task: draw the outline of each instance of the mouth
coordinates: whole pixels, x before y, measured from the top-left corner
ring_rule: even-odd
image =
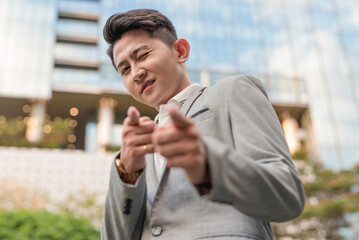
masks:
[[[156,81],[154,80],[150,80],[148,81],[147,81],[142,85],[141,94]]]

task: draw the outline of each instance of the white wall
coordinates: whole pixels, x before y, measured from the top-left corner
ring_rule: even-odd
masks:
[[[29,187],[39,191],[47,193],[52,200],[61,201],[71,194],[75,194],[82,190],[89,192],[96,192],[100,193],[100,198],[104,201],[108,185],[110,165],[115,153],[105,154],[87,153],[83,151],[75,150],[60,150],[21,148],[10,148],[0,147],[0,181],[10,181],[20,185]]]

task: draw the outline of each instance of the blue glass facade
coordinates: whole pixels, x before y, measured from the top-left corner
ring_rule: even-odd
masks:
[[[51,83],[49,79],[51,76],[53,64],[53,51],[55,39],[54,30],[56,19],[56,0],[39,0],[33,1],[19,0],[15,1],[9,0],[2,0],[0,3],[0,95],[9,96],[47,99],[51,98]]]
[[[327,167],[334,169],[349,167],[359,162],[359,4],[354,0],[341,1],[337,0],[320,1],[316,0],[299,1],[281,0],[266,1],[230,0],[120,0],[1,0],[0,8],[0,95],[22,96],[26,98],[35,97],[49,99],[52,91],[64,90],[77,92],[72,86],[78,86],[83,89],[109,89],[113,92],[121,92],[124,88],[119,76],[112,66],[106,54],[107,45],[103,40],[102,29],[108,17],[115,13],[137,8],[150,8],[159,10],[172,20],[180,37],[186,38],[191,46],[191,55],[187,63],[189,74],[193,82],[202,82],[204,75],[209,76],[209,83],[213,84],[224,76],[245,73],[253,74],[263,81],[272,102],[278,103],[284,106],[295,105],[309,105],[310,115],[320,159]]]
[[[179,37],[185,37],[191,45],[191,55],[187,64],[190,75],[194,81],[200,82],[201,73],[204,69],[210,73],[210,80],[212,84],[221,77],[232,74],[249,73],[258,76],[264,83],[272,101],[287,104],[309,104],[310,113],[316,139],[320,154],[320,158],[325,166],[334,169],[349,167],[359,162],[359,45],[359,5],[353,0],[345,1],[331,0],[324,3],[320,1],[296,1],[282,0],[268,1],[260,0],[256,1],[234,0],[159,1],[131,0],[118,2],[109,0],[103,0],[102,4],[100,25],[112,14],[138,8],[152,8],[161,11],[172,19]],[[107,46],[102,42],[101,46],[103,54]]]
[[[76,12],[95,13],[99,13],[101,2],[96,0],[91,0],[87,1],[81,0],[65,0],[63,1],[59,1],[58,6],[59,10],[63,11]]]

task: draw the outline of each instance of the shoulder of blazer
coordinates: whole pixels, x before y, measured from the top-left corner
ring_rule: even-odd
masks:
[[[209,88],[210,92],[213,91],[217,92],[218,91],[231,91],[238,88],[242,90],[243,89],[254,88],[260,91],[264,94],[267,99],[268,97],[265,88],[262,82],[253,76],[249,75],[236,75],[232,76],[226,77],[218,81],[213,85]]]

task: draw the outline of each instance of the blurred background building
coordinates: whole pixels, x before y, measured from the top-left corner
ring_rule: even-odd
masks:
[[[209,86],[226,76],[236,74],[252,74],[263,82],[284,129],[291,152],[304,148],[312,158],[321,162],[326,167],[336,170],[350,167],[359,162],[359,5],[355,0],[329,0],[324,3],[318,0],[293,1],[285,0],[170,0],[1,0],[0,5],[0,123],[21,115],[26,123],[26,137],[29,142],[37,142],[53,129],[44,122],[58,118],[69,119],[68,123],[73,130],[64,147],[71,149],[82,149],[92,153],[106,151],[109,147],[121,145],[121,124],[130,105],[136,105],[143,115],[156,116],[156,110],[138,103],[129,96],[106,54],[107,45],[102,38],[102,28],[110,15],[136,8],[150,8],[159,10],[172,20],[179,36],[187,39],[191,46],[191,54],[187,66],[192,81]]]

